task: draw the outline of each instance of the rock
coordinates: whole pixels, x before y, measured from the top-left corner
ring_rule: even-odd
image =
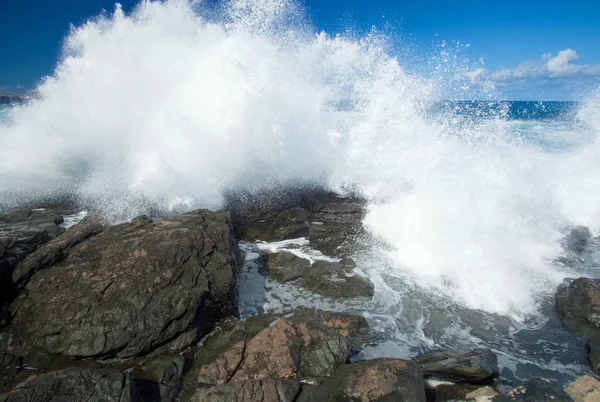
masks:
[[[279,319],[276,323],[263,330],[246,343],[243,360],[235,373],[231,378],[232,381],[241,381],[253,379],[281,378],[324,377],[331,375],[338,366],[348,360],[350,354],[346,338],[336,331],[323,324],[316,313],[303,313]]]
[[[415,360],[422,370],[426,378],[433,378],[455,382],[460,382],[479,381],[492,378],[497,375],[499,370],[497,356],[489,349],[477,349],[471,352],[463,354],[458,354],[443,352],[438,352],[428,353],[419,357]]]
[[[597,379],[587,375],[581,377],[569,384],[565,390],[566,393],[572,398],[574,402],[591,402],[600,401],[600,381]]]
[[[21,262],[16,266],[13,272],[13,281],[18,289],[22,288],[37,271],[45,269],[65,258],[71,249],[82,242],[96,235],[102,231],[104,227],[101,223],[90,219],[86,219],[61,236],[50,242],[45,244],[29,255]]]
[[[199,210],[177,217],[154,222],[144,217],[135,218],[132,222],[111,227],[69,249],[68,255],[49,269],[38,270],[11,306],[15,324],[28,342],[54,353],[75,357],[110,357],[125,358],[147,353],[181,348],[196,341],[212,330],[216,322],[222,318],[237,312],[237,297],[236,280],[239,267],[239,251],[231,230],[228,213]]]
[[[182,379],[185,365],[185,358],[180,355],[171,355],[152,359],[145,359],[138,361],[132,361],[114,364],[113,366],[130,373],[133,379],[134,384],[142,401],[159,401],[164,402],[171,401],[175,401],[180,389]]]
[[[528,402],[550,401],[555,402],[572,402],[573,400],[556,382],[541,378],[535,378],[525,382],[525,384],[514,389],[506,395],[500,395],[492,398],[492,401],[497,402],[507,402],[511,401]]]
[[[296,380],[267,378],[260,380],[250,380],[239,382],[234,382],[199,391],[192,396],[190,402],[252,402],[256,401],[267,402],[293,402],[300,388],[300,383]]]
[[[410,361],[395,359],[375,359],[353,364],[348,364],[340,366],[331,377],[318,386],[307,387],[303,390],[298,398],[298,402],[318,401],[322,402],[335,401],[404,401],[408,402],[417,401],[425,401],[425,391],[422,373],[418,366]]]
[[[272,279],[278,282],[284,283],[301,278],[305,274],[306,269],[310,267],[310,261],[297,256],[291,252],[283,251],[281,252],[269,254],[267,264],[269,276]]]
[[[556,309],[563,323],[573,331],[588,338],[594,343],[600,343],[600,279],[585,278],[581,277],[572,281],[566,280],[558,288],[556,295]]]
[[[466,395],[479,389],[478,385],[463,383],[456,383],[444,382],[436,384],[426,381],[425,386],[427,395],[429,400],[437,402],[443,401],[462,400],[467,399]]]
[[[33,375],[9,392],[0,396],[0,402],[54,402],[66,401],[75,402],[79,401],[84,402],[126,402],[139,400],[131,379],[129,375],[117,369],[67,369],[39,375]]]
[[[335,194],[313,189],[308,189],[303,192],[285,196],[282,200],[270,200],[265,197],[250,197],[242,202],[236,201],[231,206],[233,213],[235,230],[240,240],[249,241],[261,240],[269,242],[301,237],[307,237],[313,247],[326,254],[343,256],[348,254],[354,246],[356,240],[362,232],[362,220],[365,213],[364,204],[361,200],[341,197]]]
[[[340,263],[324,261],[319,260],[306,270],[303,277],[299,280],[299,285],[304,288],[318,294],[335,299],[359,297],[372,298],[374,294],[374,287],[370,280],[356,274],[351,274],[349,269]]]
[[[16,295],[16,289],[12,281],[13,270],[17,263],[22,260],[41,245],[57,236],[65,230],[58,226],[63,220],[62,216],[53,210],[34,210],[28,209],[4,213],[0,213],[0,310],[6,310],[7,306]],[[4,317],[0,316],[0,327],[8,321],[7,313],[3,313]]]
[[[358,349],[362,342],[372,338],[373,334],[364,317],[340,313],[308,310],[298,310],[291,316],[278,316],[267,314],[251,317],[244,321],[228,320],[220,324],[219,329],[205,339],[195,355],[191,376],[195,374],[198,386],[219,385],[231,381],[244,381],[248,379],[280,378],[298,378],[304,382],[311,378],[321,378],[329,375],[341,364],[346,361],[352,348]],[[194,384],[185,386],[188,391],[195,388]]]
[[[582,226],[575,226],[567,236],[565,240],[565,245],[568,250],[580,254],[584,251],[588,243],[592,236],[589,228]]]
[[[487,402],[492,400],[492,398],[498,395],[498,392],[490,386],[486,386],[477,389],[465,395],[467,399],[474,399],[478,402]]]
[[[587,358],[589,365],[593,372],[600,375],[600,346],[599,345],[589,342],[586,342],[586,346]]]

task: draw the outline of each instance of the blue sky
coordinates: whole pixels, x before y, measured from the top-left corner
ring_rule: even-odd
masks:
[[[435,1],[375,0],[303,0],[304,6],[310,20],[316,28],[332,34],[349,30],[356,34],[368,32],[373,25],[393,38],[392,50],[409,70],[420,70],[429,60],[439,61],[442,41],[460,55],[460,66],[450,64],[444,72],[449,73],[454,69],[468,72],[467,81],[475,87],[481,82],[493,81],[500,97],[507,99],[578,99],[585,96],[585,91],[597,86],[600,78],[600,1],[586,0],[559,1],[521,0],[486,1],[446,0]],[[0,92],[22,92],[32,88],[43,76],[51,74],[60,52],[61,42],[68,32],[70,23],[78,25],[105,9],[110,11],[114,10],[114,0],[0,0]],[[129,11],[137,1],[121,0],[124,10]]]

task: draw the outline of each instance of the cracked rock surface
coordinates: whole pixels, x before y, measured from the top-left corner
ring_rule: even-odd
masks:
[[[54,353],[72,357],[125,358],[160,350],[176,349],[189,345],[212,330],[216,322],[222,318],[237,313],[236,279],[240,260],[237,245],[232,233],[228,213],[199,210],[173,218],[153,221],[145,217],[136,218],[131,222],[111,227],[81,242],[72,242],[61,236],[46,246],[50,249],[61,250],[58,254],[47,251],[36,259],[38,266],[29,266],[27,272],[35,272],[11,307],[14,325],[29,344]],[[52,266],[46,270],[43,265],[52,261]]]

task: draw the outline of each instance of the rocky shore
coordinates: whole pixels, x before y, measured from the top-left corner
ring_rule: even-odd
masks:
[[[0,214],[0,401],[239,401],[289,402],[296,401],[591,401],[600,400],[600,380],[586,375],[565,387],[538,377],[511,391],[499,385],[498,357],[489,349],[466,350],[461,353],[431,352],[411,360],[386,358],[358,361],[354,357],[377,336],[364,317],[345,313],[300,308],[280,314],[258,314],[240,321],[238,309],[238,284],[243,258],[238,242],[279,241],[306,236],[313,247],[330,257],[330,261],[309,261],[289,252],[265,253],[259,256],[262,274],[274,282],[293,283],[313,293],[336,299],[372,298],[375,285],[356,272],[351,255],[361,248],[364,207],[361,201],[315,191],[270,203],[246,201],[230,205],[231,212],[198,210],[174,217],[151,219],[145,215],[112,227],[91,215],[69,229],[64,227],[65,216],[78,212],[66,207],[27,209]],[[581,278],[567,281],[557,290],[556,309],[566,326],[586,338],[590,368],[600,373],[600,279]],[[575,257],[591,236],[579,227],[568,237]]]

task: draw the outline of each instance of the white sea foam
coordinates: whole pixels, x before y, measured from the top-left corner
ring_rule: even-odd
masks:
[[[335,190],[358,189],[371,201],[365,226],[387,246],[373,253],[365,270],[410,281],[467,307],[523,318],[536,312],[540,297],[548,294],[569,273],[549,263],[561,251],[558,242],[565,227],[580,223],[600,230],[599,155],[594,141],[599,129],[599,96],[589,101],[579,113],[586,129],[588,145],[561,154],[547,153],[510,135],[510,124],[499,116],[477,124],[455,125],[451,119],[431,121],[422,112],[438,95],[435,83],[405,72],[401,61],[385,53],[382,38],[373,35],[357,40],[313,32],[297,7],[288,0],[232,1],[220,12],[205,12],[201,3],[175,0],[163,2],[144,2],[129,16],[120,10],[73,29],[65,43],[65,55],[53,74],[37,88],[39,98],[13,110],[8,123],[0,128],[0,203],[5,207],[50,196],[74,196],[85,207],[119,221],[150,210],[176,211],[199,207],[221,207],[225,191],[311,183]]]

